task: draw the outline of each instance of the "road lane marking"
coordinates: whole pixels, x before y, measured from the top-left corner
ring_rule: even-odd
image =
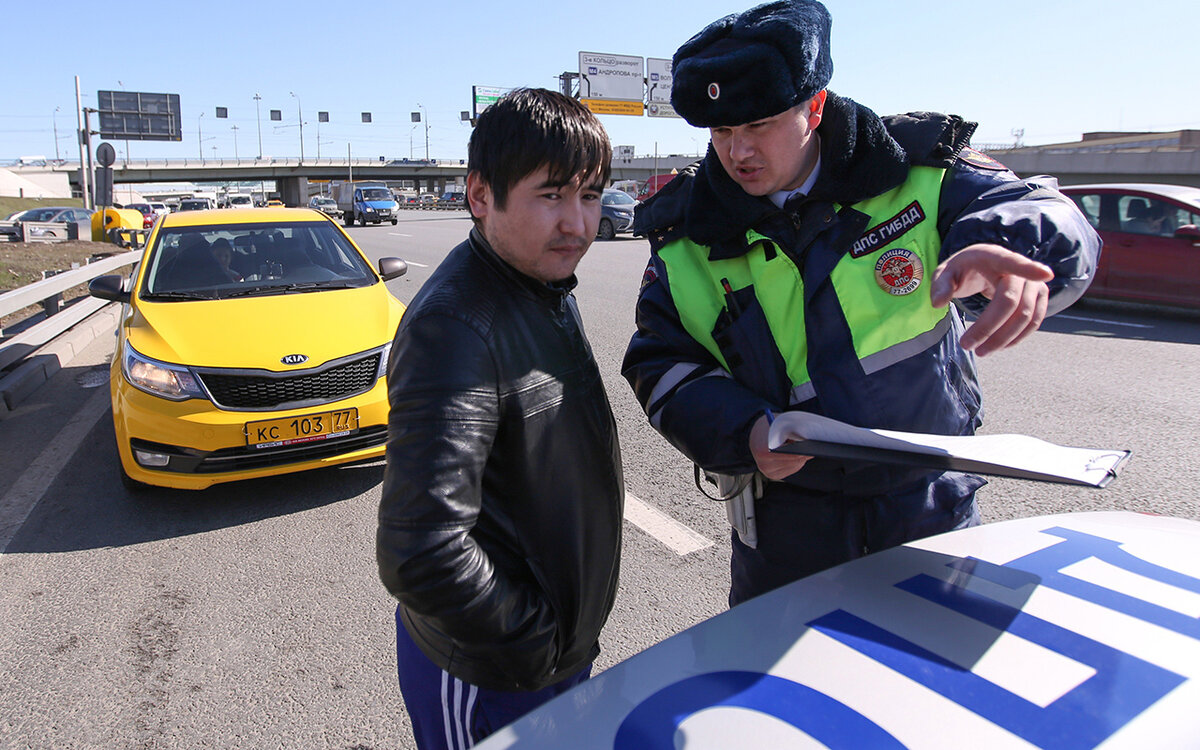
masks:
[[[651,507],[627,492],[625,499],[625,519],[681,556],[712,546],[714,542],[699,534],[658,510]]]
[[[1052,317],[1057,318],[1088,322],[1108,325],[1147,329],[1154,328],[1152,325],[1128,323],[1109,320],[1070,315],[1060,313]]]
[[[412,234],[393,232],[389,232],[390,237],[391,236],[410,237],[414,236]]]
[[[110,406],[110,393],[108,388],[96,389],[91,397],[63,428],[54,437],[15,482],[0,501],[0,557],[4,554],[9,544],[54,481],[62,472],[85,438]]]

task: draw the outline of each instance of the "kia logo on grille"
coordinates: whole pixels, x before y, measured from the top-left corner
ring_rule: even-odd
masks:
[[[281,358],[281,362],[286,365],[297,365],[302,364],[308,361],[308,356],[301,354],[290,354]]]

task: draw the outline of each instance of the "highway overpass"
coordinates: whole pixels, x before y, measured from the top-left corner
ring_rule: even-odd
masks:
[[[463,184],[466,173],[466,160],[375,159],[268,157],[260,158],[224,158],[144,159],[120,161],[113,166],[115,184],[242,182],[273,181],[280,196],[288,205],[303,205],[316,190],[309,181],[344,180],[408,181],[421,192],[443,193],[448,184]],[[1021,175],[1052,174],[1064,185],[1098,182],[1158,182],[1200,187],[1200,130],[1186,130],[1156,133],[1091,133],[1078,142],[1022,147],[980,147]],[[613,161],[613,180],[644,180],[655,173],[667,173],[684,167],[699,158],[695,155],[646,156]],[[4,167],[18,176],[49,172],[66,173],[76,195],[81,189],[79,163],[62,161],[39,164],[18,164]]]

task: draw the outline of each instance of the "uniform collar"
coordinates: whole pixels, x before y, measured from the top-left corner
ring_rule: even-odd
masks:
[[[805,196],[809,194],[817,181],[821,166],[821,160],[818,153],[818,158],[805,182],[800,186],[793,190],[781,190],[774,193],[769,198],[777,207],[782,209],[787,201],[795,196]]]

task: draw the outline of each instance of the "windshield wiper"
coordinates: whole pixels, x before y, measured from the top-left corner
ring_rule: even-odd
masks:
[[[213,300],[217,298],[215,294],[202,294],[195,292],[171,291],[164,291],[162,292],[154,292],[143,294],[141,299],[148,300]]]
[[[346,281],[315,281],[313,282],[297,282],[286,284],[256,287],[247,289],[227,290],[222,293],[221,298],[227,298],[299,293],[337,289],[346,289],[359,288],[363,284]]]
[[[299,282],[288,285],[285,289],[287,291],[300,291],[346,289],[359,288],[363,284],[350,281],[344,281],[328,280],[330,281],[306,282]]]
[[[228,298],[258,296],[267,296],[277,294],[286,289],[286,287],[274,286],[260,286],[245,289],[227,290],[222,294],[222,298]]]

